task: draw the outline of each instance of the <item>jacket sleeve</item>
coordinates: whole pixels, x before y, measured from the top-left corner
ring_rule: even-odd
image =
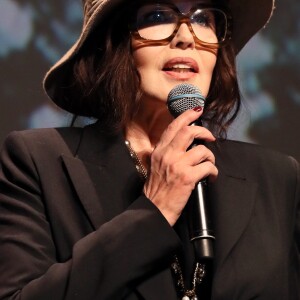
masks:
[[[146,197],[141,196],[125,211],[93,232],[81,239],[73,246],[71,258],[63,262],[57,261],[55,242],[51,234],[51,229],[47,215],[47,208],[43,200],[43,192],[40,185],[38,173],[30,152],[20,133],[14,133],[9,136],[5,143],[1,153],[0,184],[0,299],[44,300],[51,299],[59,300],[66,299],[121,299],[127,292],[128,286],[135,286],[145,276],[153,271],[153,266],[165,267],[170,257],[180,245],[177,235],[157,209]]]

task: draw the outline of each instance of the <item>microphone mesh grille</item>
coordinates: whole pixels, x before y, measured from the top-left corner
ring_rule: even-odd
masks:
[[[193,109],[193,108],[201,106],[202,108],[204,105],[205,99],[198,88],[192,84],[188,84],[184,83],[176,86],[171,90],[168,96],[167,101],[168,108],[170,112],[175,118],[185,111],[189,109]]]

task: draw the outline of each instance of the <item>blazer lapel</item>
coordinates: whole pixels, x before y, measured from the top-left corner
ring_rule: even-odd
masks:
[[[78,159],[70,156],[62,155],[62,158],[71,181],[76,192],[81,202],[92,225],[94,230],[100,227],[104,220],[104,216],[102,207],[100,203],[98,195],[90,175],[88,171],[89,166]]]
[[[230,177],[231,176],[221,174],[219,177],[217,182],[211,187],[210,194],[210,199],[212,199],[214,208],[213,212],[215,223],[216,247],[216,259],[219,268],[242,234],[250,219],[254,203],[256,189],[256,185],[246,180]]]
[[[219,171],[219,175],[217,181],[209,187],[209,198],[212,202],[213,211],[212,211],[215,229],[216,242],[215,253],[215,280],[217,279],[218,273],[221,269],[222,265],[245,230],[250,219],[255,202],[255,197],[257,189],[257,184],[246,177],[243,170],[239,168],[238,160],[242,159],[238,153],[234,153],[235,146],[230,149],[226,147],[212,148],[216,156],[216,160]]]
[[[81,140],[75,155],[62,155],[62,159],[74,188],[93,227],[95,229],[126,209],[139,194],[141,190],[141,186],[139,183],[139,178],[134,165],[131,160],[123,139],[122,135],[106,137],[102,134],[99,134],[99,129],[96,123],[85,128],[83,132]]]

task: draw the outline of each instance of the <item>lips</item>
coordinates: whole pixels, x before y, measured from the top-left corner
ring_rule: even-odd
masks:
[[[197,63],[194,59],[188,58],[173,58],[166,63],[163,68],[163,71],[169,72],[186,73],[197,73],[199,72],[199,68]]]
[[[189,65],[181,64],[175,64],[174,66],[170,67],[164,68],[164,71],[171,71],[183,73],[184,72],[195,72],[194,68],[187,66]]]

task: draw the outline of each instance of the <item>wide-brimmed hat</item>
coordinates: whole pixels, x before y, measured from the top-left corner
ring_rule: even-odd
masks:
[[[101,25],[105,26],[105,21],[110,14],[121,4],[126,0],[83,0],[84,15],[83,28],[80,37],[64,56],[49,70],[44,79],[44,88],[48,96],[59,106],[65,110],[78,115],[78,111],[73,111],[72,106],[65,100],[62,89],[68,82],[72,82],[69,77],[72,73],[70,71],[77,56],[80,52],[85,42],[95,27]],[[251,37],[267,24],[273,13],[275,0],[228,0],[228,4],[232,17],[232,41],[237,54],[241,50]]]

